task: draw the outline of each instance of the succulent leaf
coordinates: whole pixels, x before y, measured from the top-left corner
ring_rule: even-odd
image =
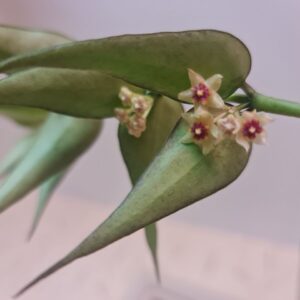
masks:
[[[15,55],[28,52],[39,49],[61,44],[66,43],[71,41],[70,39],[60,34],[46,31],[37,31],[39,30],[21,28],[9,26],[1,25],[0,28],[0,60]]]
[[[8,58],[14,55],[21,54],[43,48],[65,43],[71,40],[59,34],[43,31],[6,26],[2,25],[0,28],[0,60]],[[0,114],[5,116],[24,126],[34,127],[39,125],[47,118],[47,112],[42,110],[31,108],[26,108],[15,106],[0,106]]]
[[[16,69],[38,66],[43,67],[53,67],[74,69],[97,70],[135,85],[176,99],[179,92],[187,88],[189,84],[186,75],[186,69],[191,68],[207,77],[217,73],[222,74],[224,78],[220,94],[224,98],[230,95],[241,86],[250,71],[251,65],[251,59],[248,49],[239,39],[227,33],[214,30],[194,30],[196,31],[173,32],[138,35],[127,35],[80,42],[74,42],[14,57],[0,63],[0,72],[9,72]]]
[[[0,163],[0,177],[8,175],[16,166],[30,150],[35,140],[35,134],[32,133],[27,136],[21,139],[8,154],[4,158]]]
[[[18,165],[9,175],[0,187],[0,212],[5,210],[42,183],[48,178],[64,169],[76,160],[92,143],[98,135],[100,127],[100,122],[96,120],[79,119],[62,115],[50,114],[47,120],[40,129],[30,150]]]
[[[8,118],[20,125],[30,127],[37,127],[41,125],[46,119],[48,115],[47,111],[35,108],[31,108],[14,105],[0,105],[0,114],[7,118]]]
[[[28,240],[30,240],[35,232],[43,214],[50,200],[52,195],[58,186],[64,178],[67,172],[68,171],[64,170],[54,175],[41,184],[39,188],[39,196],[37,205],[35,213],[31,227],[28,236]]]
[[[132,190],[120,206],[82,242],[66,256],[32,281],[15,296],[18,296],[41,280],[75,260],[99,250],[124,237],[185,207],[216,192],[225,187],[236,179],[247,165],[249,155],[243,148],[233,141],[228,139],[217,145],[215,149],[208,155],[203,155],[199,147],[193,144],[182,144],[181,140],[188,130],[185,121],[180,121],[165,146],[140,178]]]
[[[78,117],[91,118],[104,118],[114,116],[114,108],[121,105],[118,96],[118,91],[124,82],[111,77],[96,71],[90,71],[74,70],[54,68],[35,68],[29,70],[16,73],[0,81],[0,104],[35,107],[60,113]]]
[[[150,164],[151,162],[162,148],[171,132],[179,119],[183,111],[181,104],[165,97],[162,97],[155,99],[153,107],[147,120],[147,128],[140,138],[136,138],[129,134],[126,127],[121,125],[119,127],[118,135],[121,152],[133,185],[137,182],[138,179]],[[160,280],[160,276],[157,251],[157,227],[155,223],[145,226],[145,235],[152,257],[156,273],[157,280]]]

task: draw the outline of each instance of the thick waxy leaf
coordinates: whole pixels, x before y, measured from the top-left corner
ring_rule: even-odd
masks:
[[[34,127],[38,126],[45,121],[48,115],[47,111],[35,108],[31,108],[18,106],[2,105],[0,105],[0,114],[8,118],[21,125],[26,126]]]
[[[12,205],[47,179],[57,173],[64,169],[77,159],[91,144],[95,140],[98,135],[100,126],[100,122],[94,120],[80,119],[53,114],[51,114],[48,119],[39,130],[33,145],[28,153],[10,174],[0,187],[0,212]]]
[[[87,41],[70,43],[12,58],[0,64],[0,71],[7,72],[17,68],[31,67],[35,66],[58,67],[76,69],[87,69],[98,70],[136,85],[176,99],[179,92],[188,88],[187,68],[192,68],[206,77],[216,73],[222,74],[224,79],[220,93],[223,97],[227,97],[240,87],[250,71],[251,61],[249,52],[245,45],[237,38],[227,33],[214,30],[199,30],[174,33],[160,33],[141,35],[127,35]]]
[[[181,104],[165,97],[162,97],[155,100],[153,107],[147,121],[147,128],[140,138],[136,138],[128,134],[128,129],[120,124],[118,134],[121,152],[129,173],[132,183],[135,184],[139,178],[162,148],[171,132],[179,119],[183,110]],[[145,234],[148,245],[151,252],[158,280],[160,279],[157,250],[157,232],[156,223],[145,226]]]
[[[30,134],[24,138],[21,139],[0,163],[0,177],[9,174],[23,158],[30,150],[34,142],[36,137],[35,134]]]
[[[121,105],[118,95],[120,87],[124,85],[123,81],[115,79],[95,71],[86,71],[50,68],[37,68],[26,71],[23,71],[12,75],[7,78],[0,81],[0,104],[26,106],[35,107],[60,113],[79,117],[92,118],[102,118],[114,116],[114,108]]]
[[[117,80],[108,76],[95,71],[84,71],[63,69],[37,68],[17,73],[0,81],[0,104],[10,104],[36,107],[60,113],[79,117],[92,118],[102,118],[114,116],[114,108],[121,105],[118,95],[119,89],[124,84],[121,80]]]
[[[61,35],[49,32],[25,29],[2,25],[0,28],[0,60],[19,54],[35,50],[69,42],[69,39]],[[25,126],[37,126],[43,122],[47,116],[47,112],[41,110],[12,106],[0,106],[0,114],[1,114],[12,119],[18,123]]]
[[[44,31],[40,31],[1,25],[0,28],[0,60],[8,57],[22,53],[29,52],[35,50],[65,43],[70,42],[70,39],[59,34]]]
[[[28,239],[32,239],[31,238],[36,230],[36,229],[47,206],[52,195],[65,176],[66,175],[66,171],[64,170],[54,175],[48,179],[43,183],[41,185],[39,188],[39,197],[37,206],[33,221],[31,228],[29,232]]]
[[[226,186],[236,179],[246,166],[249,156],[242,147],[231,140],[226,140],[218,145],[208,156],[204,156],[198,147],[193,144],[182,144],[181,140],[188,130],[186,123],[181,121],[163,149],[147,169],[122,204],[111,214],[109,218],[105,221],[81,243],[65,257],[34,280],[16,295],[19,295],[38,282],[64,266],[79,258],[90,254],[105,247],[113,242],[134,232],[189,205],[214,193]]]

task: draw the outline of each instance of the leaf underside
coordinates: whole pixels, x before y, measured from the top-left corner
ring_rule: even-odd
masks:
[[[127,35],[80,42],[73,42],[34,52],[14,57],[0,63],[0,71],[5,72],[20,68],[43,67],[48,67],[91,70],[97,70],[138,86],[176,99],[179,92],[188,88],[189,84],[187,76],[187,69],[191,68],[207,77],[219,72],[225,77],[220,92],[221,96],[225,98],[232,94],[243,83],[251,68],[251,58],[248,50],[244,44],[234,36],[224,32],[213,30],[196,30],[194,31],[158,33],[141,35]]]

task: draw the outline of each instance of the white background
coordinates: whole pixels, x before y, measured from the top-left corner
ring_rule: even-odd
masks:
[[[163,31],[177,31],[191,29],[213,28],[228,31],[240,37],[250,49],[253,57],[253,67],[248,82],[263,93],[300,102],[300,90],[299,77],[300,61],[299,57],[300,49],[300,6],[298,0],[273,1],[261,0],[244,1],[238,0],[203,1],[157,0],[148,1],[140,0],[128,1],[104,0],[87,0],[83,1],[65,0],[0,0],[0,23],[49,29],[65,33],[77,39],[87,39],[127,33],[141,33]],[[263,147],[259,146],[255,147],[248,167],[241,177],[228,188],[182,211],[171,217],[183,220],[187,222],[282,242],[295,244],[299,244],[300,212],[299,185],[300,181],[300,119],[275,116],[275,122],[268,127],[269,133],[268,146]],[[103,134],[95,146],[81,159],[58,192],[88,201],[102,201],[118,204],[130,189],[129,181],[119,153],[116,137],[116,121],[110,120],[105,122]],[[0,120],[0,154],[4,154],[23,131],[6,121]]]

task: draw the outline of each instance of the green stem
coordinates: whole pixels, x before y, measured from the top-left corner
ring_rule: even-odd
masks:
[[[239,103],[249,103],[250,107],[259,111],[262,111],[277,114],[296,117],[300,117],[300,103],[279,99],[272,97],[267,96],[257,93],[255,93],[250,96],[244,95],[234,95],[228,98],[227,101]]]

